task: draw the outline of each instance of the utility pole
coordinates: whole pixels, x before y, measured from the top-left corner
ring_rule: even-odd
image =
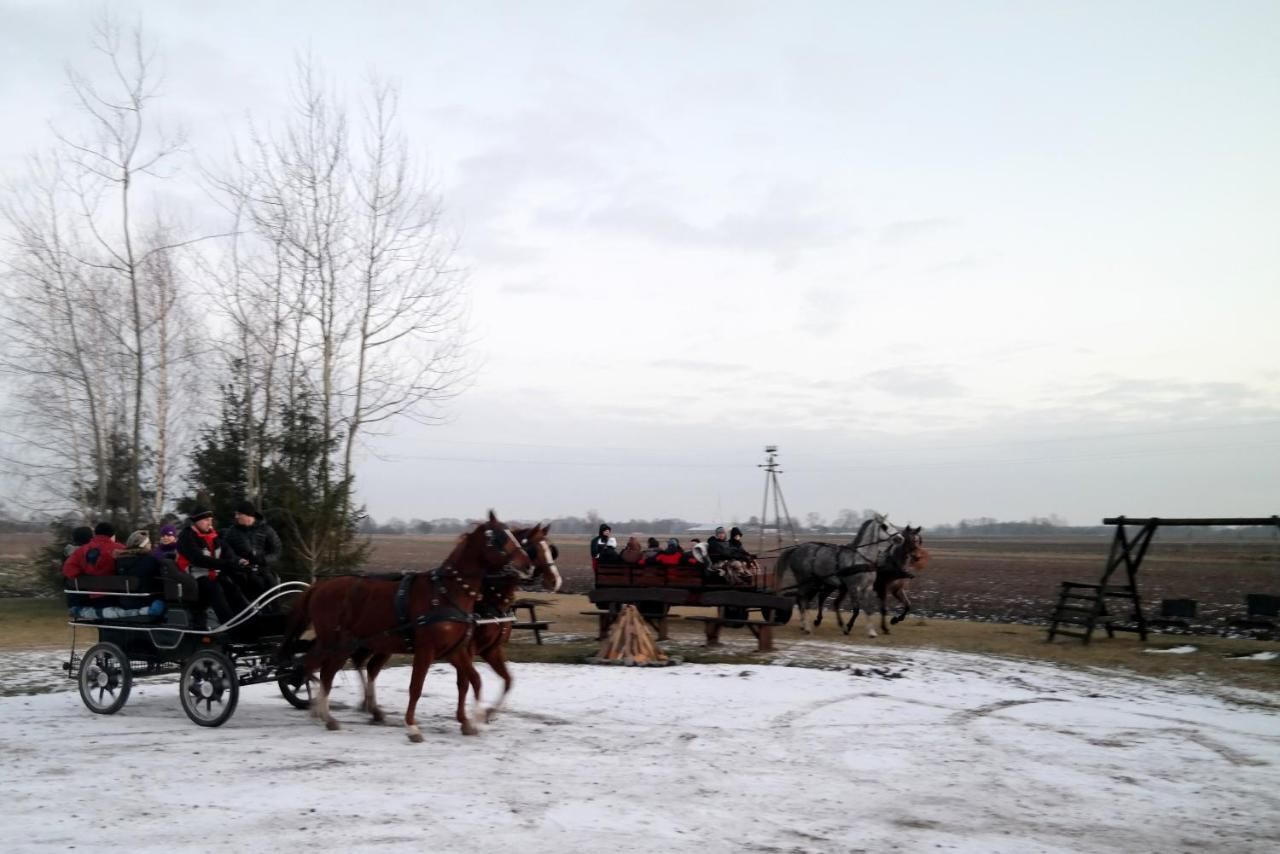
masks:
[[[778,477],[782,472],[777,461],[778,450],[777,446],[769,445],[765,447],[766,463],[756,466],[765,470],[765,483],[758,551],[764,551],[765,528],[768,517],[771,495],[772,500],[778,549],[782,548],[782,522],[784,517],[794,545],[797,541],[795,531],[781,488]]]

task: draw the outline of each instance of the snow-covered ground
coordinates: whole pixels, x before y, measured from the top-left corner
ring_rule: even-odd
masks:
[[[942,652],[865,653],[832,644],[826,651],[847,669],[831,671],[775,666],[684,665],[663,669],[518,664],[510,710],[475,738],[462,737],[452,716],[454,678],[450,669],[433,669],[419,714],[426,743],[410,745],[401,728],[369,726],[355,709],[355,681],[346,676],[335,696],[346,730],[328,733],[280,699],[273,684],[246,688],[235,716],[221,729],[197,728],[180,711],[175,680],[137,682],[126,708],[110,718],[89,714],[68,681],[30,681],[30,693],[0,698],[0,851],[64,850],[213,851],[312,850],[578,852],[688,851],[735,852],[967,851],[972,852],[1274,852],[1280,804],[1280,698],[1266,694],[1202,692],[1193,681],[1165,682]],[[383,706],[403,710],[409,670],[397,667],[380,679]],[[59,656],[47,655],[40,667],[56,668]],[[8,679],[10,693],[28,683]]]

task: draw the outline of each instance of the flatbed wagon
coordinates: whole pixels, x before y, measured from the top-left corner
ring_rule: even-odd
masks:
[[[740,575],[720,572],[704,564],[594,564],[594,586],[587,597],[599,610],[591,613],[599,617],[600,637],[604,636],[625,605],[633,605],[656,628],[660,641],[667,638],[672,607],[713,607],[716,615],[686,617],[705,623],[708,645],[718,644],[721,628],[747,628],[758,638],[760,650],[771,648],[771,627],[787,624],[791,617],[795,600],[774,592],[773,561],[762,560],[748,565]]]
[[[135,679],[178,673],[179,700],[187,716],[198,725],[217,728],[234,714],[241,686],[276,681],[284,700],[298,708],[308,708],[312,693],[299,659],[280,661],[278,655],[289,617],[280,611],[285,603],[308,588],[305,582],[286,582],[266,591],[230,620],[214,629],[194,628],[191,616],[195,603],[182,597],[175,584],[165,583],[166,613],[161,617],[103,617],[96,619],[71,618],[71,651],[62,668],[77,682],[82,702],[92,713],[109,715],[118,712],[127,702]],[[107,595],[123,601],[144,601],[159,594],[144,580],[123,576],[84,577],[70,581],[66,593]],[[97,640],[82,653],[76,649],[80,632],[96,630]]]

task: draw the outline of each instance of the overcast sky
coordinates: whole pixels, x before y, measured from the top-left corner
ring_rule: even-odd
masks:
[[[672,516],[726,522],[760,513],[763,445],[781,446],[783,492],[794,515],[876,507],[898,521],[933,524],[982,515],[1013,520],[1052,513],[1084,525],[1108,515],[1269,515],[1280,511],[1280,10],[1276,2],[466,2],[181,2],[112,4],[128,19],[138,10],[165,63],[164,121],[185,126],[200,159],[216,160],[248,113],[268,120],[283,108],[294,55],[309,49],[353,96],[371,69],[400,82],[408,130],[439,183],[468,268],[477,379],[432,428],[401,424],[366,455],[357,486],[375,517],[477,516],[488,506],[523,519],[597,510],[606,517]],[[0,169],[10,175],[71,109],[64,64],[87,66],[93,3],[0,0]]]

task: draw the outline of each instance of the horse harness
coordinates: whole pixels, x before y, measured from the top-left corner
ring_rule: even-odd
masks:
[[[406,651],[412,651],[414,647],[414,635],[417,629],[442,622],[468,623],[468,629],[462,640],[469,640],[474,625],[509,622],[515,622],[514,612],[499,613],[496,608],[479,606],[479,611],[467,612],[451,598],[445,583],[449,577],[458,578],[457,572],[447,565],[425,573],[407,573],[403,575],[394,598],[394,608],[397,625],[382,634],[399,632],[405,645]],[[426,577],[434,587],[430,610],[416,617],[410,614],[410,597],[413,584],[420,577]],[[481,593],[477,590],[473,595],[478,601],[482,599]],[[470,591],[469,586],[461,581],[464,590]]]

